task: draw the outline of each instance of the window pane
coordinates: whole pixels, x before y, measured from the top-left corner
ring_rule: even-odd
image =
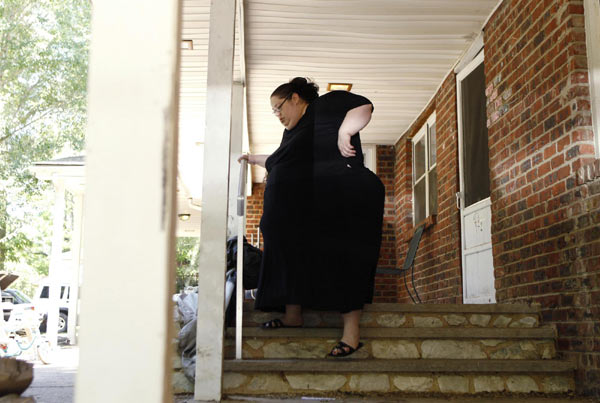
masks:
[[[424,136],[415,144],[414,149],[414,171],[415,175],[414,177],[415,183],[425,172],[425,142],[426,136]]]
[[[436,167],[430,171],[429,176],[429,211],[430,215],[437,214],[437,176]]]
[[[436,128],[435,123],[429,127],[429,167],[433,166],[436,162]]]
[[[425,178],[423,178],[415,184],[414,191],[414,200],[415,224],[419,223],[426,218],[425,203],[426,202],[425,197]]]

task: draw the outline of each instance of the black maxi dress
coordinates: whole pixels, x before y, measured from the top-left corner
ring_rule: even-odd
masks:
[[[367,98],[344,91],[332,91],[311,102],[297,125],[291,130],[284,130],[281,146],[265,161],[268,174],[264,195],[263,215],[260,224],[264,242],[264,249],[255,308],[264,311],[284,311],[286,304],[299,304],[304,308],[339,311],[343,313],[362,308],[364,304],[372,302],[375,272],[380,249],[384,201],[384,186],[376,175],[364,166],[359,134],[352,136],[351,142],[357,152],[355,157],[347,158],[342,156],[337,146],[338,130],[348,111],[359,106],[371,103]]]

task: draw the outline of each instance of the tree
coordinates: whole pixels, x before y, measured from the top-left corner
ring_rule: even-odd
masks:
[[[187,286],[198,286],[197,258],[199,249],[199,238],[193,237],[178,237],[176,240],[176,292],[180,292]]]
[[[41,239],[37,238],[25,229],[31,225],[31,220],[37,220],[40,227],[49,226],[50,215],[43,195],[48,191],[48,185],[37,180],[28,170],[33,162],[51,159],[66,147],[78,152],[83,149],[86,117],[86,91],[91,8],[90,0],[0,0],[0,270],[4,269],[5,263],[26,260],[42,272],[47,269],[47,259],[39,259],[46,251]],[[42,241],[48,243],[50,237],[46,236]]]

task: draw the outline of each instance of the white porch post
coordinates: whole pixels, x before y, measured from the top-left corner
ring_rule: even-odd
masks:
[[[53,346],[57,345],[59,310],[61,279],[64,273],[61,273],[62,250],[64,235],[65,191],[65,183],[61,178],[53,179],[55,191],[53,218],[53,230],[49,271],[49,294],[48,309],[46,327],[46,336]]]
[[[199,260],[198,314],[196,347],[197,353],[195,388],[195,400],[220,400],[222,388],[223,354],[224,296],[226,260],[225,253],[227,229],[228,187],[229,168],[234,40],[235,0],[211,0],[209,44],[204,161],[204,172],[202,198],[201,242]]]
[[[70,345],[77,345],[76,334],[76,328],[78,316],[79,282],[80,284],[81,252],[81,245],[83,205],[83,189],[73,190],[74,200],[74,227],[72,243],[72,260],[73,264],[70,283],[67,331]]]
[[[94,2],[88,91],[89,95],[86,164],[86,195],[84,205],[84,222],[83,261],[85,268],[81,294],[80,361],[75,393],[76,403],[129,403],[134,402],[155,403],[172,401],[171,383],[173,323],[172,318],[175,271],[174,263],[176,171],[177,167],[177,119],[181,5],[179,0],[153,2],[141,1],[103,0]]]

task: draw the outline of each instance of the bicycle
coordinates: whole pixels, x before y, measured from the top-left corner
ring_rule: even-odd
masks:
[[[32,360],[38,359],[45,364],[50,364],[52,361],[52,347],[50,341],[40,333],[39,328],[40,323],[39,318],[34,311],[34,307],[30,307],[18,312],[13,311],[9,320],[0,327],[0,357],[20,357]]]

